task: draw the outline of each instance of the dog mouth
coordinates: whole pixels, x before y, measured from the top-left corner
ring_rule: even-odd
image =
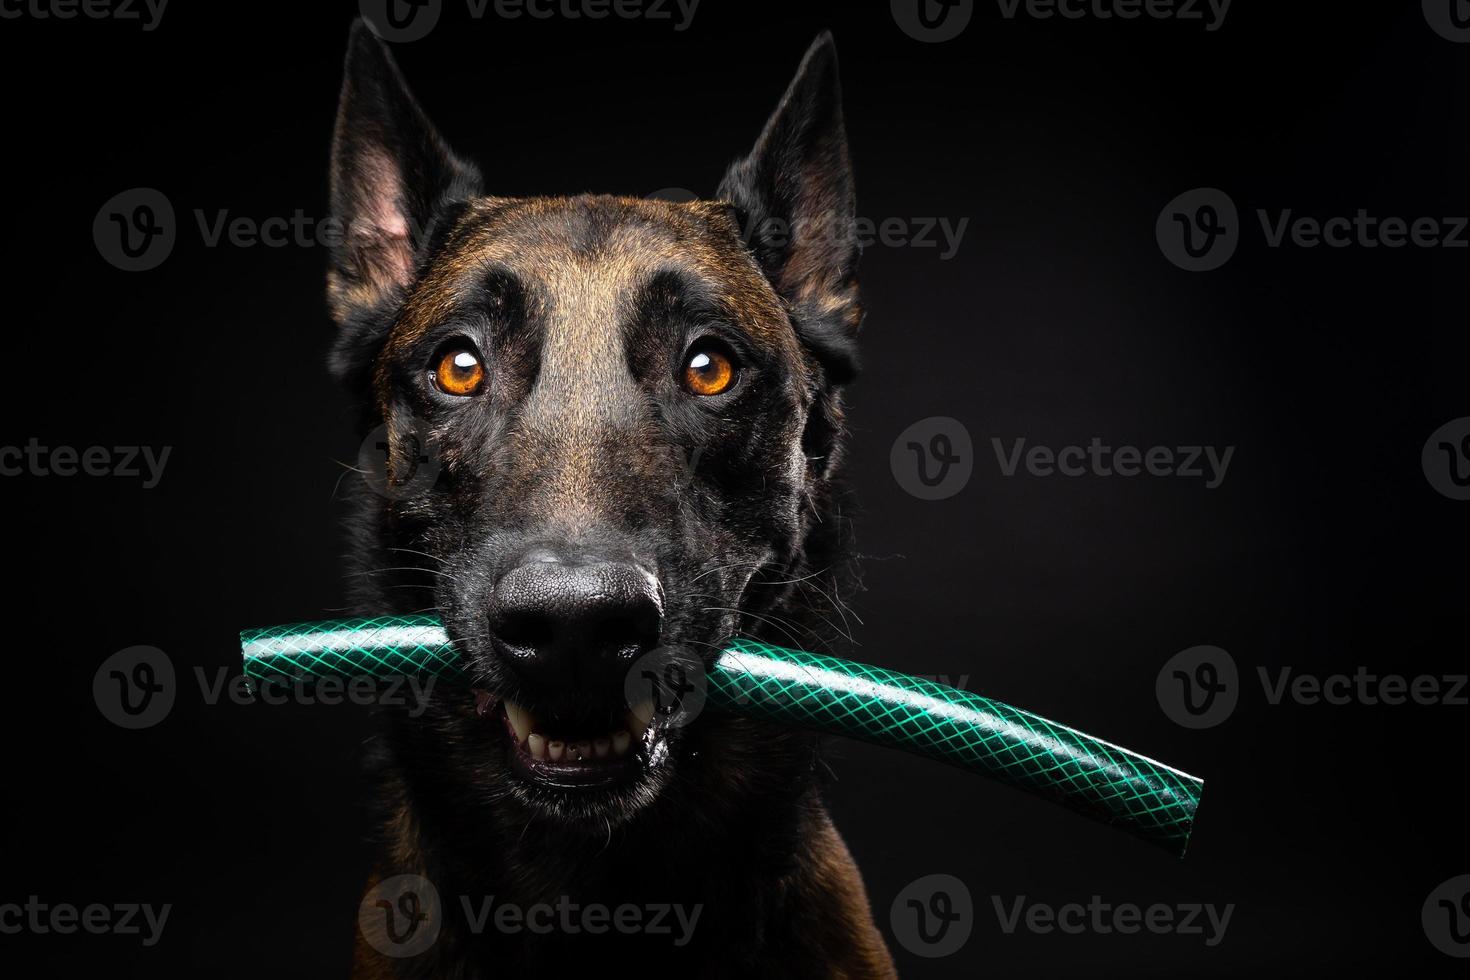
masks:
[[[512,774],[524,782],[546,790],[576,790],[605,789],[632,783],[661,763],[668,754],[650,702],[609,713],[560,713],[547,709],[530,709],[516,702],[476,690],[476,714],[497,729],[503,743]]]

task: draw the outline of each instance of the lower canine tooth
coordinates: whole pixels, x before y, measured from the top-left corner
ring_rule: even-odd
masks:
[[[518,744],[524,743],[532,727],[530,714],[524,709],[507,699],[504,703],[507,718],[514,732]]]
[[[551,761],[561,761],[566,749],[565,743],[558,741],[553,741],[548,743],[547,749],[549,757]]]
[[[599,737],[593,741],[592,745],[594,754],[597,759],[604,759],[610,754],[611,748],[611,742],[609,738],[605,737]]]
[[[539,734],[532,733],[528,739],[528,745],[531,756],[535,760],[545,760],[547,757],[547,741],[545,737]]]
[[[623,730],[619,730],[612,735],[611,743],[613,751],[620,756],[626,754],[631,742],[631,737],[628,731]]]
[[[632,706],[631,710],[626,719],[627,724],[633,738],[640,739],[654,716],[654,707],[652,701],[646,701]]]

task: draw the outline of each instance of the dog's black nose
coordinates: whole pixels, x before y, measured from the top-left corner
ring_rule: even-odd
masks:
[[[658,643],[662,619],[662,599],[656,578],[635,564],[597,559],[574,560],[543,549],[532,552],[497,581],[491,599],[490,624],[499,647],[516,660],[521,670],[551,684],[572,679],[621,683],[621,674],[634,659]]]

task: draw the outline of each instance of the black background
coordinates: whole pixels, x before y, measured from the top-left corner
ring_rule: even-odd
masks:
[[[875,245],[864,256],[866,371],[850,395],[867,590],[855,599],[861,659],[924,674],[969,675],[968,685],[1207,777],[1195,841],[1184,862],[1055,807],[952,769],[852,743],[832,746],[834,814],[862,868],[880,925],[905,884],[937,871],[963,878],[976,901],[975,934],[955,957],[922,961],[893,944],[903,974],[917,976],[1227,975],[1459,968],[1426,941],[1419,909],[1433,887],[1470,869],[1463,800],[1466,707],[1268,706],[1255,670],[1464,673],[1467,507],[1433,491],[1419,465],[1424,440],[1445,421],[1466,415],[1465,250],[1267,247],[1254,211],[1416,218],[1470,214],[1470,48],[1437,37],[1414,4],[1236,3],[1218,32],[1195,22],[1006,19],[987,2],[957,40],[925,45],[899,31],[886,4],[704,1],[686,32],[666,21],[472,20],[451,2],[434,34],[395,51],[429,113],[499,195],[713,189],[726,162],[747,150],[816,31],[831,26],[839,42],[862,215],[970,219],[960,251]],[[9,557],[3,901],[173,903],[163,941],[149,950],[128,936],[0,936],[0,956],[37,974],[344,976],[368,857],[358,751],[373,722],[365,708],[205,704],[192,672],[235,668],[239,627],[322,616],[343,605],[336,484],[357,448],[346,401],[326,375],[322,248],[204,247],[193,210],[257,218],[324,213],[328,143],[351,4],[246,5],[174,1],[155,32],[114,21],[0,20],[6,127],[4,445],[173,447],[162,481],[24,476],[1,480]],[[1000,477],[990,438],[1063,446],[1096,437],[1116,445],[1237,447],[1221,488],[1186,479]],[[1005,935],[990,899],[1085,903],[1095,894],[1112,903],[1235,903],[1223,943],[1181,935]],[[92,675],[109,653],[139,643],[165,649],[184,683],[168,720],[141,733],[113,727],[93,704]],[[1200,185],[1228,191],[1245,222],[1240,251],[1222,270],[1191,275],[1164,260],[1154,220],[1173,196]],[[1200,643],[1230,650],[1244,677],[1240,708],[1216,729],[1186,731],[1160,710],[1153,682],[1169,656]],[[179,214],[179,244],[158,270],[127,274],[102,261],[90,229],[104,200],[135,186],[161,189]],[[958,418],[975,438],[975,476],[959,496],[928,503],[904,493],[889,469],[889,449],[903,428],[932,415]]]

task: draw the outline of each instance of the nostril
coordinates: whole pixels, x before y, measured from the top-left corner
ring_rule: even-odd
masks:
[[[523,651],[533,651],[551,646],[555,639],[555,624],[550,618],[532,613],[522,613],[503,617],[494,630],[495,634],[506,646]]]
[[[634,612],[620,615],[611,615],[596,623],[592,632],[591,643],[594,649],[605,651],[617,657],[635,657],[645,649],[656,644],[658,636],[658,616]]]

